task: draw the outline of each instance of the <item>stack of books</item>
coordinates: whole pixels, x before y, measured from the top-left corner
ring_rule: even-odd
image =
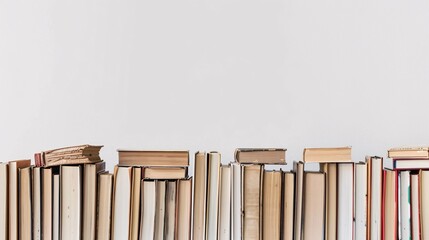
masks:
[[[191,225],[192,178],[188,177],[189,157],[189,151],[154,151],[132,150],[118,150],[119,154],[119,164],[115,167],[112,209],[112,220],[111,239],[119,240],[122,239],[190,239]]]

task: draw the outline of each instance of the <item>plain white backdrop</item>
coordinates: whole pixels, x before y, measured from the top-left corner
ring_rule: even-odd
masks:
[[[385,155],[388,148],[396,146],[429,145],[429,1],[425,0],[132,0],[70,0],[58,1],[0,0],[0,131],[1,161],[33,157],[33,152],[82,143],[105,144],[102,155],[111,170],[117,159],[116,148],[215,150],[222,152],[224,163],[232,160],[235,147],[288,147],[287,162],[301,159],[303,147],[353,146],[353,156],[356,161],[363,159],[365,155]]]

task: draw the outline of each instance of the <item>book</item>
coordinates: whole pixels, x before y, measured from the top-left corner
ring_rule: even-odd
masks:
[[[70,240],[74,239],[79,240],[81,239],[82,221],[81,222],[82,216],[81,212],[82,206],[82,166],[70,166],[62,165],[60,168],[60,235],[60,239],[65,240]]]
[[[8,185],[9,187],[8,180],[8,164],[6,163],[0,163],[0,239],[8,239]]]
[[[367,197],[368,191],[367,192],[368,182],[367,183],[368,176],[367,174],[368,170],[368,166],[367,162],[361,162],[355,164],[355,175],[354,173],[355,179],[354,184],[355,193],[354,208],[355,216],[354,239],[358,240],[361,239],[366,239],[367,233],[367,218],[368,220],[367,211],[367,201],[368,201]]]
[[[393,170],[414,170],[425,169],[429,169],[429,159],[385,159],[385,168],[387,168]]]
[[[118,149],[119,159],[119,166],[134,166],[157,167],[163,166],[174,167],[185,167],[189,166],[189,151],[162,151],[140,150],[128,150]]]
[[[165,211],[166,181],[163,181],[155,180],[156,186],[156,204],[155,215],[154,236],[154,240],[163,240],[164,238],[164,227]]]
[[[40,240],[42,237],[42,230],[41,226],[42,222],[42,190],[41,192],[42,186],[42,170],[40,167],[36,167],[31,170],[33,170],[32,179],[32,187],[31,191],[32,195],[32,206],[33,232],[32,239],[36,240]]]
[[[216,152],[209,152],[208,155],[208,172],[207,193],[206,228],[206,240],[217,240],[218,226],[218,217],[219,191],[220,173],[221,155]]]
[[[177,181],[168,181],[166,187],[165,218],[165,222],[164,239],[167,240],[173,240],[175,239],[176,229],[176,214],[177,210],[176,206],[177,200]]]
[[[140,239],[154,239],[155,233],[155,226],[156,204],[156,198],[157,194],[156,191],[157,189],[155,181],[146,180],[142,180],[142,202],[141,204],[142,208],[140,226]]]
[[[42,152],[40,161],[37,156],[36,160],[36,166],[40,167],[45,166],[43,167],[48,167],[64,165],[73,165],[102,162],[102,161],[99,155],[99,152],[103,146],[99,146],[86,144],[84,145],[72,146],[59,148]]]
[[[131,204],[131,197],[132,167],[115,166],[114,173],[114,193],[112,212],[112,232],[111,234],[112,240],[128,239],[129,237],[130,210]]]
[[[231,204],[232,202],[231,211],[231,240],[241,240],[241,236],[242,230],[241,231],[242,209],[242,205],[241,192],[242,194],[241,183],[242,179],[241,172],[241,167],[239,163],[231,163],[232,180],[231,178],[232,184],[232,192],[231,199],[232,197]],[[195,212],[195,207],[194,210]]]
[[[429,147],[401,147],[399,148],[392,148],[388,150],[388,156],[389,158],[398,159],[428,159],[429,157]]]
[[[192,189],[192,178],[187,178],[189,179],[184,179],[178,180],[178,201],[177,224],[177,233],[176,240],[191,240],[191,223]]]
[[[396,172],[388,170],[383,170],[384,183],[383,192],[383,198],[382,233],[382,239],[387,240],[397,240],[397,212],[398,208],[397,203],[397,195],[396,197],[398,187],[397,186],[397,179]]]
[[[134,167],[132,170],[131,196],[130,215],[129,238],[129,240],[138,240],[139,234],[139,226],[140,216],[141,188],[142,172],[142,168],[138,167]]]
[[[426,171],[420,170],[419,174],[420,186],[420,211],[421,217],[420,215],[421,229],[420,227],[421,235],[421,239],[428,239],[429,237],[429,191],[424,190],[429,189],[429,171]]]
[[[304,164],[303,162],[299,162],[294,165],[294,169],[296,173],[296,177],[295,198],[295,206],[294,227],[294,239],[297,240],[301,240],[302,238],[302,214],[303,206],[302,208],[303,198],[304,174]]]
[[[286,164],[286,149],[276,148],[238,148],[235,152],[235,157],[236,161],[242,164]]]
[[[295,187],[295,173],[291,172],[286,172],[284,173],[283,196],[283,229],[282,234],[283,240],[293,240],[294,222],[294,209]]]
[[[60,236],[60,176],[57,172],[53,174],[52,182],[53,180],[53,188],[52,192],[53,196],[52,201],[52,238],[53,240],[57,240],[61,239]]]
[[[111,233],[111,227],[112,213],[111,211],[112,207],[113,185],[113,175],[109,173],[103,173],[98,176],[99,181],[98,190],[98,195],[97,226],[97,230],[96,239],[101,240],[110,239]]]
[[[32,167],[19,168],[19,172],[19,218],[18,216],[19,222],[19,233],[18,235],[20,240],[32,240],[32,208],[31,185],[31,177]]]
[[[281,239],[281,225],[282,187],[282,171],[269,171],[265,170],[263,176],[263,188],[262,217],[262,239]]]
[[[230,239],[231,229],[231,165],[222,165],[220,169],[220,177],[219,210],[218,233],[218,239]]]
[[[147,167],[145,168],[144,169],[144,175],[145,179],[155,179],[162,180],[162,179],[166,180],[179,179],[185,179],[187,176],[187,168],[183,167]]]
[[[304,186],[303,193],[304,197],[303,202],[303,227],[302,240],[311,240],[324,239],[324,225],[325,217],[324,213],[325,199],[325,174],[317,172],[305,172],[304,175]]]
[[[18,220],[19,214],[19,208],[18,204],[19,199],[18,196],[19,188],[18,181],[19,177],[18,175],[19,169],[24,168],[30,167],[30,160],[18,160],[9,162],[8,166],[8,172],[9,170],[8,177],[9,177],[8,182],[9,183],[8,190],[9,190],[8,197],[8,203],[9,205],[8,210],[9,214],[8,223],[8,234],[10,240],[14,239],[18,239],[18,228],[19,224]]]
[[[260,239],[262,235],[261,226],[262,195],[263,168],[262,165],[242,165],[242,197],[243,205],[242,234],[243,239]]]
[[[337,190],[337,163],[324,163],[320,165],[321,169],[326,175],[326,183],[325,204],[326,209],[325,239],[328,240],[337,240],[337,195],[338,197]]]
[[[96,235],[96,215],[97,193],[97,180],[98,174],[105,171],[105,162],[100,162],[95,164],[85,164],[83,168],[83,208],[82,215],[83,213],[82,224],[82,240],[94,240]]]
[[[208,160],[206,152],[198,152],[195,154],[194,171],[194,191],[193,214],[193,233],[194,239],[205,240],[206,205],[207,201],[207,182]]]
[[[408,171],[403,171],[399,173],[400,175],[400,187],[399,185],[400,190],[399,194],[400,204],[400,213],[401,223],[400,227],[401,239],[411,239],[411,204],[410,200],[411,196],[410,187],[411,187],[410,178],[410,172]]]
[[[336,148],[305,148],[304,151],[304,162],[313,162],[324,163],[335,162],[339,163],[344,162],[353,162],[352,160],[351,151],[351,147],[338,147]]]
[[[52,168],[42,168],[42,223],[42,227],[43,239],[46,240],[52,240],[53,220],[52,218],[53,214],[53,178]]]
[[[338,213],[337,239],[353,239],[354,233],[353,231],[354,221],[354,164],[353,163],[342,163],[338,165],[338,180],[337,184],[338,188],[338,197],[337,204],[338,210],[337,215]]]
[[[421,225],[420,218],[420,199],[419,194],[420,196],[419,181],[419,174],[411,174],[411,222],[412,239],[421,239],[421,235],[420,226]]]
[[[381,219],[382,207],[382,199],[383,177],[383,159],[379,157],[373,156],[375,157],[368,157],[367,160],[369,166],[368,177],[368,214],[369,218],[368,225],[368,231],[369,235],[368,239],[381,239],[382,235],[382,223]]]

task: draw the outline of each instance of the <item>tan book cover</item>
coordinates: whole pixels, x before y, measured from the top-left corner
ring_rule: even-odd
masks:
[[[118,151],[119,157],[119,166],[136,166],[155,167],[159,166],[180,167],[185,167],[189,166],[189,151],[185,150],[181,150],[177,151],[173,150],[169,151],[145,150],[127,150],[119,149]]]
[[[326,197],[325,201],[326,209],[325,240],[337,240],[337,163],[325,163],[321,165],[321,170],[325,173],[327,182],[326,187],[326,191],[325,195]]]
[[[388,150],[388,156],[389,158],[398,159],[428,159],[429,157],[429,147],[401,147],[399,148],[393,148]]]
[[[42,185],[42,210],[43,212],[42,217],[43,239],[46,240],[51,240],[52,238],[52,232],[53,228],[52,221],[52,217],[53,211],[52,213],[53,203],[52,199],[53,197],[53,181],[52,168],[43,168]]]
[[[164,239],[167,240],[174,240],[175,238],[176,226],[176,214],[177,210],[176,206],[177,200],[177,181],[168,181],[166,187],[165,220],[165,228]]]
[[[303,162],[299,162],[294,165],[294,169],[296,173],[296,179],[295,200],[295,211],[294,232],[294,239],[297,240],[301,240],[302,238],[302,226],[303,220],[302,216],[303,206],[303,199],[304,177],[304,164]]]
[[[0,239],[8,239],[8,184],[8,164],[6,163],[0,163]]]
[[[324,232],[325,210],[325,173],[307,172],[304,175],[304,192],[303,227],[303,240],[318,240],[316,239],[324,240]]]
[[[81,212],[82,206],[82,166],[61,166],[60,171],[60,235],[60,239],[65,240],[81,240],[82,220],[82,216]]]
[[[384,204],[383,202],[384,208],[383,212],[384,214],[383,219],[384,227],[383,225],[384,231],[384,240],[397,240],[397,216],[396,212],[397,210],[396,193],[397,189],[396,172],[394,171],[384,170],[384,189],[383,193],[384,197]],[[421,239],[425,239],[423,235]]]
[[[208,160],[206,152],[198,152],[195,154],[194,173],[194,191],[193,214],[193,235],[195,240],[205,240],[205,226],[206,220],[207,186],[207,182]]]
[[[352,148],[350,147],[338,147],[336,148],[305,148],[304,151],[304,162],[309,162],[328,163],[333,162],[331,163],[339,162],[337,163],[348,162],[353,162],[351,152]]]
[[[52,180],[53,184],[53,188],[52,193],[53,195],[52,200],[52,239],[55,240],[60,240],[60,189],[60,176],[57,171],[53,176]]]
[[[32,170],[31,167],[27,167],[19,169],[19,226],[18,224],[19,230],[19,240],[32,240],[32,218],[31,185],[31,174]]]
[[[181,179],[185,179],[187,176],[187,168],[185,167],[147,167],[145,168],[144,169],[144,175],[145,179],[155,179],[162,180],[162,179],[166,180]]]
[[[426,190],[429,189],[429,171],[424,171],[420,170],[419,174],[420,186],[420,211],[421,229],[420,227],[421,233],[421,239],[428,239],[429,237],[429,191]]]
[[[129,227],[131,200],[132,174],[132,167],[115,166],[114,173],[114,188],[113,192],[112,213],[112,219],[111,240],[120,240],[129,238]]]
[[[132,171],[133,171],[132,176],[131,197],[130,222],[129,236],[129,240],[138,240],[139,235],[140,205],[141,188],[142,172],[142,168],[138,167],[134,167]]]
[[[242,165],[242,182],[243,186],[242,189],[243,193],[242,194],[243,203],[242,238],[249,240],[256,240],[260,239],[262,235],[261,226],[262,199],[262,189],[263,173],[263,169],[261,165]]]
[[[291,172],[285,172],[284,174],[283,201],[283,240],[293,240],[294,224],[294,210],[295,204],[294,206],[295,192],[295,173]]]
[[[154,240],[163,240],[164,238],[164,227],[165,211],[165,207],[166,185],[166,181],[160,181],[156,180],[156,208],[155,213]]]
[[[142,193],[141,200],[142,198],[141,206],[142,212],[141,210],[140,233],[140,239],[154,239],[155,222],[156,214],[156,201],[157,195],[156,191],[157,189],[155,181],[146,180],[142,180],[141,186],[142,188]]]
[[[178,213],[177,222],[177,240],[191,240],[191,223],[192,189],[192,178],[187,179],[183,179],[179,180],[178,185],[178,210],[177,215]]]
[[[41,192],[42,186],[42,170],[40,167],[36,167],[31,170],[33,170],[32,179],[32,213],[33,225],[32,230],[33,232],[32,239],[37,240],[41,240],[42,238],[42,190]]]
[[[206,230],[206,240],[217,240],[218,228],[218,222],[219,200],[219,194],[220,172],[221,157],[220,153],[214,152],[210,152],[208,155],[208,171],[207,194],[207,199]]]
[[[103,146],[98,146],[85,144],[85,145],[72,146],[55,149],[42,152],[41,156],[42,156],[41,162],[42,166],[47,167],[57,166],[64,165],[72,165],[92,163],[96,163],[102,161],[99,155],[99,152]]]
[[[232,205],[231,198],[231,165],[222,165],[220,171],[220,191],[219,202],[219,206],[218,239],[229,239],[231,235],[231,203]]]
[[[263,178],[263,198],[262,233],[262,239],[266,240],[275,239],[280,239],[281,235],[281,210],[282,202],[281,204],[282,182],[282,171],[264,171]]]
[[[236,161],[242,164],[286,164],[286,149],[280,148],[238,148],[235,152],[235,157]]]
[[[111,211],[112,207],[113,185],[113,175],[109,173],[105,173],[98,176],[99,180],[98,195],[97,227],[97,231],[96,238],[100,240],[110,239],[111,227],[111,221],[112,215]]]

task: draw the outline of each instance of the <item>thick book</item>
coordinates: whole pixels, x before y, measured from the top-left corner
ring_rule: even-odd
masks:
[[[236,161],[242,164],[286,164],[286,149],[278,148],[238,148],[235,152],[235,157]]]
[[[166,181],[160,181],[156,180],[156,202],[155,215],[154,236],[154,240],[163,240],[164,238],[164,229],[165,211],[165,207],[166,185]]]
[[[383,159],[379,157],[373,156],[375,157],[367,157],[368,165],[369,169],[368,174],[368,215],[368,239],[381,239],[382,235],[382,220],[381,222],[382,214],[382,199],[383,177]]]
[[[411,217],[412,239],[417,239],[417,240],[421,239],[421,232],[420,227],[421,223],[420,218],[420,193],[419,174],[411,174]]]
[[[155,233],[155,226],[156,204],[156,198],[157,194],[156,191],[157,189],[155,181],[146,180],[142,180],[142,185],[141,183],[142,191],[142,198],[141,196],[142,202],[141,204],[142,208],[140,226],[140,239],[154,239]]]
[[[60,167],[60,235],[60,239],[65,240],[81,240],[82,220],[82,216],[81,212],[82,206],[82,173],[83,171],[81,166],[64,166],[64,165]]]
[[[242,235],[243,239],[247,239],[251,240],[256,239],[260,239],[262,235],[261,227],[262,199],[262,193],[263,169],[262,165],[242,165],[242,192],[243,206]]]
[[[397,193],[398,189],[397,182],[397,172],[388,170],[383,170],[383,179],[384,183],[383,192],[383,199],[382,230],[382,239],[387,240],[397,240],[398,236],[398,231],[397,226],[398,222],[397,213],[398,208],[397,201]]]
[[[97,213],[97,232],[96,236],[97,240],[110,239],[111,233],[111,225],[112,211],[111,213],[112,206],[113,184],[113,175],[109,173],[103,173],[98,176],[99,181],[98,182],[98,201],[97,208],[98,206]]]
[[[185,167],[148,167],[144,168],[144,178],[147,179],[156,179],[160,180],[164,179],[164,180],[185,179],[187,176],[187,168]]]
[[[241,240],[241,236],[242,232],[241,228],[242,212],[242,202],[241,195],[242,191],[241,189],[242,185],[241,184],[242,180],[241,173],[241,167],[239,163],[232,163],[231,165],[232,177],[231,182],[232,180],[232,192],[231,199],[232,197],[231,204],[232,202],[231,211],[231,240]],[[195,212],[195,207],[194,210]]]
[[[32,218],[33,220],[33,235],[32,239],[37,240],[41,240],[42,238],[42,168],[38,167],[34,167],[36,168],[33,168],[32,181],[32,204],[33,214]]]
[[[302,206],[303,201],[303,197],[304,177],[304,164],[303,162],[299,162],[294,165],[294,170],[296,174],[296,179],[295,198],[295,202],[294,231],[294,239],[297,240],[301,240],[302,238],[302,222],[303,216],[302,218],[303,204]]]
[[[31,177],[32,167],[27,167],[19,169],[19,226],[18,224],[19,230],[19,236],[18,234],[20,240],[32,240],[32,208],[31,185]]]
[[[220,182],[219,205],[219,211],[218,234],[218,239],[229,239],[231,231],[231,165],[223,165],[220,169]]]
[[[8,237],[8,184],[8,164],[6,163],[0,163],[0,239],[7,239]]]
[[[18,223],[19,215],[19,208],[18,204],[19,188],[18,182],[19,176],[19,169],[24,168],[30,167],[31,161],[29,160],[18,160],[9,162],[9,168],[8,181],[9,185],[8,188],[9,192],[8,197],[8,203],[9,205],[8,210],[9,214],[8,225],[8,229],[9,239],[18,239],[18,231],[19,221]]]
[[[94,164],[85,164],[83,168],[83,207],[82,230],[82,240],[94,240],[96,235],[96,215],[97,193],[97,174],[105,171],[105,162],[101,162]]]
[[[337,165],[338,175],[338,184],[337,182],[338,192],[337,206],[338,208],[337,212],[338,216],[337,219],[338,223],[337,230],[337,239],[342,240],[354,239],[353,229],[354,223],[354,163],[342,163]]]
[[[421,239],[429,239],[429,191],[426,190],[429,189],[429,171],[425,171],[421,170],[419,174],[420,179],[420,211],[421,217],[420,215],[421,227]]]
[[[294,207],[295,185],[295,173],[291,172],[285,172],[283,176],[283,205],[282,238],[284,240],[293,240],[294,222]]]
[[[96,163],[102,161],[99,155],[100,150],[103,146],[90,145],[87,144],[83,145],[65,147],[46,151],[41,153],[41,159],[36,158],[36,166],[41,166],[47,167],[65,165],[72,165],[92,163]]]
[[[177,185],[178,185],[177,181],[168,181],[166,186],[165,215],[164,240],[173,240],[175,239],[176,229],[176,213],[178,209],[177,208]]]
[[[52,217],[53,213],[52,214],[53,206],[53,177],[52,168],[43,168],[42,171],[42,223],[42,227],[43,239],[46,240],[52,240],[53,221]]]
[[[138,167],[134,167],[132,171],[132,177],[131,194],[130,217],[129,236],[129,240],[138,240],[139,234],[140,209],[141,186],[142,174],[142,168]]]
[[[177,231],[176,240],[191,240],[191,218],[192,196],[192,178],[187,178],[189,179],[184,179],[178,180],[178,201],[177,224]]]
[[[184,150],[176,151],[167,151],[145,150],[125,150],[122,149],[118,150],[119,158],[119,166],[133,166],[156,167],[162,166],[177,167],[185,167],[189,166],[189,151],[182,151]]]
[[[428,159],[429,157],[429,147],[401,147],[399,148],[393,148],[388,150],[388,156],[389,158],[398,159]]]
[[[325,163],[321,165],[321,170],[325,173],[326,177],[326,185],[325,204],[326,208],[325,237],[326,240],[337,240],[337,195],[338,197],[337,190],[337,163]]]
[[[262,239],[281,239],[281,225],[282,187],[282,171],[269,171],[265,170],[263,176],[263,186],[262,219]]]
[[[429,169],[429,159],[385,159],[385,168],[393,170],[414,170],[425,169]]]
[[[325,217],[324,213],[325,201],[325,174],[317,172],[305,172],[304,175],[304,186],[303,219],[303,227],[302,240],[318,240],[316,239],[324,240],[324,225]]]
[[[355,192],[354,200],[355,206],[354,204],[355,220],[354,239],[358,240],[362,239],[366,239],[367,233],[367,218],[368,220],[367,211],[367,203],[368,199],[367,197],[368,191],[367,193],[368,181],[367,183],[368,175],[368,166],[367,162],[361,162],[356,164],[355,165],[355,179],[354,184]]]
[[[111,235],[112,239],[113,240],[129,239],[129,232],[131,197],[132,167],[125,167],[115,166],[114,173],[114,194],[112,212],[112,231]]]
[[[221,157],[220,153],[214,152],[210,152],[208,155],[208,172],[207,193],[207,197],[206,230],[206,240],[217,240],[218,227],[219,195],[220,171]]]
[[[332,163],[338,162],[336,163],[349,162],[353,162],[351,152],[352,148],[350,147],[338,147],[336,148],[305,148],[304,151],[304,162],[310,162],[327,163],[334,162]]]
[[[400,225],[401,223],[400,228],[401,238],[404,239],[411,239],[411,201],[410,203],[411,196],[411,192],[410,190],[411,186],[410,171],[403,171],[401,172],[400,173],[400,181],[399,186],[400,190],[399,194],[400,204],[400,219],[401,217]]]
[[[206,220],[207,186],[207,182],[208,160],[206,152],[198,152],[195,154],[194,173],[194,190],[193,213],[193,233],[194,239],[199,240],[205,240],[205,224]]]

